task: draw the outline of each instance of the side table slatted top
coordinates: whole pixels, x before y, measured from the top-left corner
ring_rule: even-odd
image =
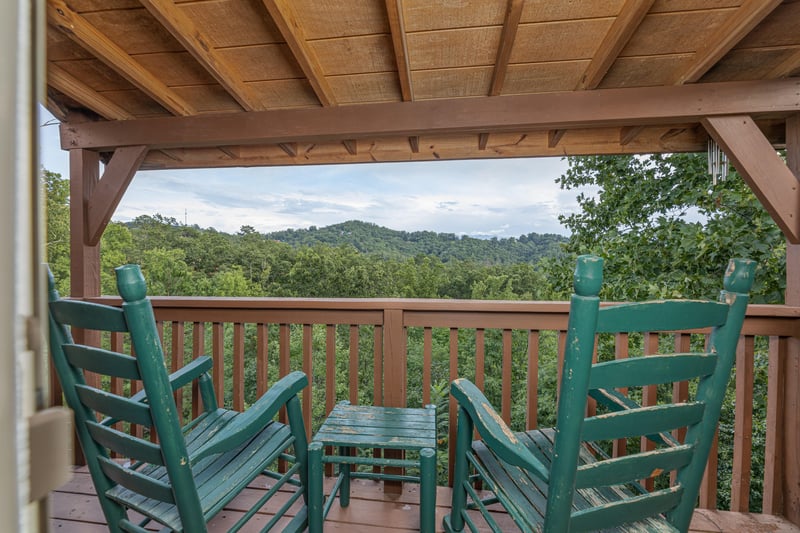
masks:
[[[338,404],[334,409],[315,435],[314,440],[328,445],[341,446],[363,446],[394,449],[419,450],[426,448],[436,449],[435,409],[422,409],[363,406]]]

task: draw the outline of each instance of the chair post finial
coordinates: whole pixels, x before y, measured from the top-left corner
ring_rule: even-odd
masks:
[[[725,291],[745,294],[749,292],[753,283],[756,265],[755,261],[748,259],[735,258],[730,260],[724,276],[723,284]]]
[[[142,300],[146,297],[146,283],[139,266],[132,264],[116,267],[115,271],[117,279],[118,290],[123,299],[127,302],[132,302]]]
[[[594,255],[582,255],[578,257],[573,280],[575,293],[581,296],[597,296],[602,286],[603,274],[603,259]]]

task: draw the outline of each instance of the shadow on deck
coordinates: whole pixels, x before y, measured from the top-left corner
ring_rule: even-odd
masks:
[[[385,495],[381,484],[373,481],[357,479],[352,481],[351,505],[344,509],[335,503],[325,523],[325,531],[346,531],[350,533],[364,533],[412,531],[418,529],[418,485],[405,483],[402,495]],[[76,467],[72,480],[51,495],[51,530],[60,533],[98,533],[107,531],[104,518],[86,467]],[[747,531],[752,533],[765,532],[800,532],[800,528],[777,516],[721,511],[696,510],[690,529],[694,533],[707,532],[722,533]],[[265,477],[247,489],[210,523],[210,531],[226,531],[260,495],[271,481]],[[246,532],[257,531],[269,520],[272,510],[280,504],[274,499],[241,530]],[[437,530],[441,530],[441,518],[449,511],[450,488],[439,487],[437,494]],[[508,524],[510,532],[515,529],[512,523],[499,514],[498,521],[502,527]],[[332,479],[326,479],[326,494],[332,483]]]

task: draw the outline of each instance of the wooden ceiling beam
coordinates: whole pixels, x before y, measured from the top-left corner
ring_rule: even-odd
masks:
[[[134,116],[76,78],[54,63],[49,61],[47,69],[47,84],[51,87],[85,106],[104,118],[108,120],[132,120]]]
[[[48,22],[62,31],[62,32],[150,97],[174,115],[187,116],[196,114],[194,107],[180,97],[127,53],[73,10],[62,0],[48,0],[46,5]]]
[[[337,102],[332,89],[328,83],[321,64],[313,50],[308,43],[302,26],[293,9],[291,0],[262,0],[263,3],[282,35],[320,102],[324,106],[336,106]]]
[[[141,0],[142,4],[159,23],[169,31],[172,35],[222,86],[242,107],[246,111],[263,110],[268,109],[255,94],[244,82],[239,74],[219,55],[206,36],[201,32],[187,15],[172,2],[166,2],[159,0]]]
[[[489,92],[489,96],[496,96],[501,94],[504,82],[508,69],[509,61],[519,25],[524,4],[524,0],[508,0],[506,12],[502,31]]]
[[[61,142],[64,149],[83,148],[95,150],[108,150],[119,146],[148,144],[154,149],[162,148],[334,141],[382,137],[539,131],[544,130],[659,125],[699,122],[702,117],[737,114],[781,116],[800,111],[800,78],[788,78],[777,80],[694,84],[679,86],[610,89],[570,92],[373,104],[320,108],[308,108],[134,120],[121,122],[99,122],[61,125]]]
[[[702,122],[707,131],[726,153],[729,159],[780,228],[791,244],[800,244],[800,182],[779,155],[752,119],[746,115],[734,115],[732,116],[706,117]]]
[[[642,21],[649,11],[655,0],[627,0],[594,55],[576,89],[583,90],[595,89],[601,82],[624,47],[638,28]]]
[[[747,35],[750,31],[770,14],[777,6],[781,4],[783,0],[746,0],[733,14],[710,35],[703,40],[704,46],[697,50],[689,66],[676,74],[674,84],[695,83],[704,75],[726,54]]]
[[[398,73],[399,82],[403,101],[414,101],[413,89],[408,51],[401,0],[385,0],[388,19]]]

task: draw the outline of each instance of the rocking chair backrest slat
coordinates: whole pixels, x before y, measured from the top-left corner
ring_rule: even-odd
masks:
[[[646,358],[635,358],[623,359],[595,364],[592,369],[589,384],[590,389],[634,387],[655,384],[679,382],[709,375],[715,371],[717,364],[717,356],[713,354],[675,354],[673,355],[653,355]]]

